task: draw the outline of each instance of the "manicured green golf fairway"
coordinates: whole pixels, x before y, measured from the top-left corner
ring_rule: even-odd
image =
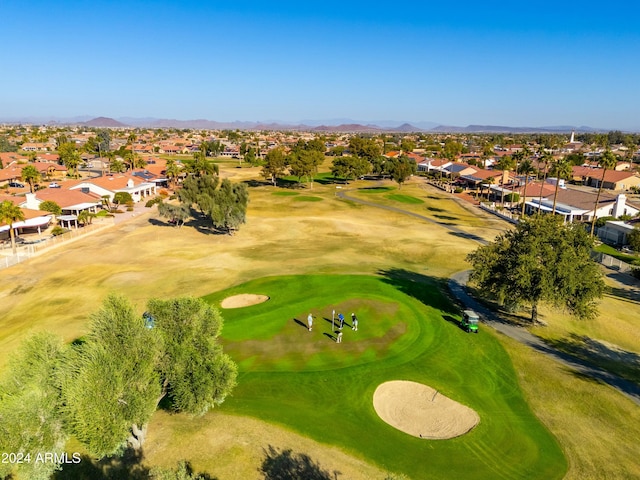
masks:
[[[205,297],[216,306],[226,297],[242,293],[268,295],[271,299],[264,303],[242,308],[221,310],[225,320],[223,339],[225,350],[240,364],[239,385],[221,408],[228,412],[252,416],[284,425],[319,441],[337,446],[393,472],[404,473],[413,479],[434,478],[497,479],[551,479],[564,477],[567,465],[558,443],[533,415],[522,397],[511,362],[499,343],[482,329],[478,335],[467,334],[455,324],[458,316],[439,291],[436,281],[423,276],[424,284],[402,279],[401,275],[382,276],[270,276]],[[467,434],[451,440],[423,440],[400,432],[379,419],[372,406],[373,393],[380,383],[393,379],[409,380],[427,384],[447,396],[475,410],[481,418],[480,424]],[[333,309],[344,314],[349,325],[351,311],[359,316],[359,331],[355,332],[345,325],[342,345],[333,342],[331,319]],[[306,317],[311,312],[315,316],[313,332],[306,330]]]

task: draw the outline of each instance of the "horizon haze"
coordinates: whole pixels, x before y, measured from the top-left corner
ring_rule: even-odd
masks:
[[[289,1],[262,2],[242,1],[225,4],[197,1],[96,1],[88,7],[76,0],[23,2],[7,0],[0,7],[3,18],[14,18],[0,32],[6,66],[14,72],[0,78],[0,114],[3,118],[103,116],[113,118],[212,119],[223,123],[232,121],[298,124],[321,119],[357,119],[364,124],[398,119],[399,123],[460,126],[473,125],[498,125],[514,127],[540,127],[548,125],[588,126],[603,130],[640,131],[637,114],[640,104],[636,83],[640,66],[632,61],[640,45],[640,32],[635,24],[638,4],[626,4],[623,16],[613,9],[579,8],[544,0],[531,5],[500,1],[481,4],[464,1],[454,5],[402,2],[382,12],[361,1],[307,5]]]

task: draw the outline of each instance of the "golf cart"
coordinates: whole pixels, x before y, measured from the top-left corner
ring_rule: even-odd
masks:
[[[469,310],[464,310],[462,319],[461,324],[462,328],[469,332],[473,332],[477,334],[478,332],[478,327],[479,317],[477,313],[472,310],[468,309]]]

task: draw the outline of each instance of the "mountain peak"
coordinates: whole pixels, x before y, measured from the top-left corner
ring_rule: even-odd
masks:
[[[82,123],[82,125],[93,127],[125,127],[128,126],[112,118],[104,117],[98,117],[91,120]]]

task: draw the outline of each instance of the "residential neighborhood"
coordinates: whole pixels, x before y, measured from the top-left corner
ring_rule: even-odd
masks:
[[[100,462],[122,462],[125,479],[135,469],[176,467],[169,448],[220,478],[245,478],[282,455],[264,445],[277,437],[295,446],[298,433],[265,421],[282,419],[282,404],[324,436],[327,417],[342,413],[342,405],[368,404],[353,416],[366,418],[355,433],[374,428],[377,443],[385,448],[389,425],[405,436],[394,439],[415,457],[406,469],[417,479],[424,468],[424,442],[472,441],[476,434],[496,439],[503,433],[493,410],[509,410],[524,375],[533,375],[543,354],[546,362],[578,358],[586,380],[562,373],[569,399],[577,387],[593,391],[592,378],[604,362],[609,378],[598,398],[640,398],[635,389],[618,380],[634,368],[593,357],[566,356],[568,348],[554,342],[558,332],[573,339],[579,322],[595,322],[595,301],[604,292],[603,270],[625,299],[608,298],[597,326],[612,322],[610,307],[633,297],[632,263],[640,209],[638,137],[617,132],[543,135],[406,132],[151,129],[120,127],[5,125],[0,130],[1,159],[0,180],[0,271],[5,277],[4,332],[19,324],[20,335],[44,324],[66,336],[61,347],[82,353],[54,367],[73,380],[55,389],[49,423],[78,418],[58,427],[62,446],[83,449],[77,465],[59,465],[72,478],[82,478],[75,468],[103,469]],[[388,382],[388,359],[399,362],[407,376],[437,385],[450,372],[463,381],[445,380],[450,397],[471,399],[452,415],[468,422],[455,433],[424,433],[429,425],[455,426],[456,420],[442,420],[442,413],[403,423],[386,420],[378,397],[381,386],[422,387],[421,393],[403,392],[396,397],[407,402],[427,397],[429,408],[443,393],[418,382]],[[564,456],[546,426],[525,405],[498,417],[521,427],[513,433],[532,451],[554,449],[556,459],[540,459],[562,473]],[[496,291],[468,273],[469,264],[475,271],[507,265]],[[501,352],[513,342],[526,349],[536,366],[514,369],[511,357]],[[142,428],[120,407],[137,399],[149,402]],[[349,479],[390,478],[375,465],[359,476],[361,460],[348,467]],[[530,267],[545,278],[520,284],[509,279]],[[347,387],[326,381],[326,373],[352,375]],[[161,385],[189,381],[180,398]],[[105,445],[101,427],[117,423],[119,430]],[[15,410],[12,397],[0,395],[0,413]],[[96,378],[123,379],[115,388],[102,389]],[[530,300],[529,293],[546,287],[548,298]],[[101,408],[100,416],[84,416],[83,410]],[[304,393],[297,383],[302,378],[313,391]],[[38,143],[56,145],[46,150],[31,150]],[[101,434],[79,435],[84,425]],[[93,348],[107,356],[91,362]],[[225,430],[224,446],[211,445]],[[208,448],[193,451],[194,437]],[[470,356],[485,360],[468,369]],[[12,335],[0,339],[16,350]],[[486,392],[485,383],[507,386]],[[558,290],[568,298],[558,309]],[[492,477],[491,468],[484,466],[483,479]],[[483,401],[502,403],[484,410]],[[636,320],[625,313],[624,327]],[[413,405],[402,412],[425,411]],[[334,451],[321,458],[333,463]],[[56,352],[54,345],[36,351]],[[313,456],[325,449],[313,445]]]
[[[640,159],[637,141],[614,132],[599,135],[589,134],[565,136],[440,134],[409,133],[365,134],[354,132],[219,131],[161,129],[55,127],[24,125],[3,125],[0,132],[9,151],[0,152],[0,186],[3,190],[2,197],[22,208],[26,219],[12,224],[16,234],[22,236],[35,233],[44,237],[58,223],[52,214],[38,210],[43,202],[52,202],[60,207],[61,225],[71,228],[82,228],[77,218],[84,211],[94,214],[109,209],[118,191],[128,194],[134,204],[155,198],[162,189],[165,194],[177,188],[187,172],[184,166],[203,151],[208,158],[239,162],[238,166],[262,166],[270,151],[280,148],[287,156],[307,142],[317,142],[327,162],[360,154],[358,145],[367,141],[382,164],[403,158],[414,164],[416,175],[454,195],[461,195],[484,208],[511,219],[540,212],[560,215],[568,222],[589,222],[596,218],[630,221],[640,212],[640,176],[636,162]],[[617,159],[613,168],[603,169],[598,160],[606,149]],[[621,237],[603,233],[602,240],[619,244]],[[6,243],[9,239],[9,226],[4,222],[0,229]],[[567,162],[568,167],[561,171],[557,167]],[[31,167],[31,176],[23,173]]]

